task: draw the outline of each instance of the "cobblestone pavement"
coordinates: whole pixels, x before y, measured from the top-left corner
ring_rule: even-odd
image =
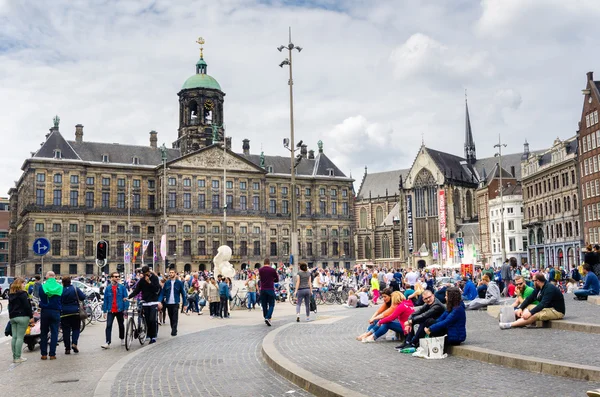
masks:
[[[282,396],[307,396],[311,395],[277,374],[265,363],[260,352],[263,337],[274,328],[264,324],[252,326],[226,326],[180,337],[157,346],[146,354],[138,355],[125,366],[113,385],[110,395],[117,396],[233,396],[237,397]]]
[[[278,335],[275,342],[277,349],[290,360],[301,367],[326,379],[332,380],[350,389],[375,397],[384,397],[419,391],[419,394],[431,396],[505,396],[515,394],[522,396],[582,396],[588,390],[600,387],[600,384],[584,382],[523,371],[450,356],[443,360],[426,360],[399,353],[394,350],[395,342],[360,343],[353,338],[365,331],[368,318],[373,313],[373,308],[349,310],[345,313],[348,317],[328,325],[317,322],[286,328]],[[472,325],[474,316],[489,317],[492,323],[487,335],[495,335],[495,320],[484,312],[468,313],[468,327]],[[542,350],[555,344],[551,341],[537,338],[520,342],[535,344]],[[470,331],[468,341],[475,338],[474,334],[487,332],[483,329]],[[582,342],[591,335],[576,333]],[[526,330],[534,337],[537,330]],[[518,338],[514,337],[514,343],[519,343]]]
[[[468,345],[480,347],[511,353],[579,364],[596,366],[600,367],[600,343],[589,343],[597,340],[598,336],[594,334],[560,330],[548,328],[516,328],[508,330],[499,329],[497,319],[493,318],[483,311],[468,312]],[[589,303],[572,301],[572,303],[567,303],[567,316],[565,320],[580,322],[590,322],[588,318],[577,317],[579,311],[588,310],[587,316],[595,311]]]

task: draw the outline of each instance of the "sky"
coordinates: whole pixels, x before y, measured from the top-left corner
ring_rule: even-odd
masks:
[[[250,153],[289,156],[281,141],[289,135],[288,69],[278,67],[287,54],[276,51],[279,45],[288,43],[288,27],[292,27],[292,41],[304,49],[293,55],[295,136],[314,150],[322,139],[325,153],[347,174],[360,181],[364,173],[411,167],[420,145],[464,156],[465,89],[478,158],[492,156],[500,135],[508,153],[522,152],[525,138],[533,151],[550,147],[554,139],[574,136],[580,119],[587,73],[600,64],[595,21],[600,19],[599,0],[417,0],[395,1],[329,0],[318,1],[246,0],[193,1],[171,0],[60,0],[46,1],[0,0],[0,136],[4,151],[0,169],[0,196],[4,196],[19,178],[24,160],[41,146],[56,114],[60,116],[60,132],[68,139],[75,140],[75,124],[84,124],[84,140],[148,145],[150,130],[158,130],[158,142],[171,146],[178,136],[178,93],[184,81],[194,73],[199,54],[197,37],[205,38],[204,54],[209,74],[217,80],[226,94],[224,119],[234,150],[242,152],[242,138],[250,139]]]

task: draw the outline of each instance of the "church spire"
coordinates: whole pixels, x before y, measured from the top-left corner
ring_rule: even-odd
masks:
[[[467,99],[467,93],[465,88],[465,105],[466,109],[465,130],[465,142],[464,144],[465,158],[468,164],[474,164],[476,160],[476,153],[475,144],[473,138],[470,120]]]

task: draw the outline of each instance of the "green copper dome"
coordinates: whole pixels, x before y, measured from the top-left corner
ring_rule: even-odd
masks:
[[[189,89],[202,88],[215,89],[221,91],[221,88],[218,82],[212,77],[206,74],[195,74],[187,79],[183,85],[181,89]]]

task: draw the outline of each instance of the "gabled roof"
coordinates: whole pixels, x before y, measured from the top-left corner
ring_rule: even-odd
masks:
[[[319,153],[316,157],[315,161],[316,160],[313,172],[313,176],[332,176],[329,174],[330,170],[333,171],[333,176],[342,177],[346,177],[340,169],[323,153]]]
[[[511,167],[514,167],[515,177],[519,182],[521,179],[521,164],[523,153],[514,153],[510,154],[502,154],[502,168],[507,171],[510,176]],[[484,168],[488,176],[492,174],[491,170],[495,168],[498,162],[498,157],[489,157],[487,158],[478,159],[474,165],[474,166],[480,178],[484,179]],[[531,151],[531,155],[541,154],[545,152],[545,150]]]
[[[491,171],[487,176],[485,181],[488,185],[492,180],[500,177],[501,173],[503,178],[511,179],[516,178],[511,174],[503,167],[501,171],[500,170],[498,163],[496,163]]]
[[[345,174],[323,153],[319,153],[314,159],[303,158],[300,163],[296,168],[296,175],[307,176],[317,176],[330,177],[328,169],[332,169],[334,173],[332,176],[346,178]],[[282,156],[270,156],[264,155],[264,163],[265,167],[272,166],[272,172],[276,174],[290,175],[290,158]],[[260,167],[261,160],[261,156],[256,154],[237,154]]]
[[[393,224],[394,218],[399,218],[400,214],[399,211],[400,207],[400,203],[396,201],[396,203],[392,209],[387,215],[383,221],[382,225],[388,226],[392,226]],[[381,226],[381,225],[377,225],[377,226]]]
[[[59,132],[58,128],[52,128],[51,131],[46,140],[42,145],[40,149],[35,153],[34,158],[55,158],[55,150],[60,150],[62,159],[75,160],[79,160],[80,157],[73,148],[64,138]]]
[[[458,156],[425,147],[427,151],[440,170],[444,173],[445,179],[452,181],[477,184],[478,180],[476,175],[475,175],[470,167],[466,164],[466,160]]]
[[[386,194],[392,196],[399,191],[399,181],[401,176],[404,181],[411,169],[403,169],[401,170],[396,170],[366,174],[363,182],[360,187],[357,197],[359,199],[369,198],[369,196],[374,197],[386,197]]]

